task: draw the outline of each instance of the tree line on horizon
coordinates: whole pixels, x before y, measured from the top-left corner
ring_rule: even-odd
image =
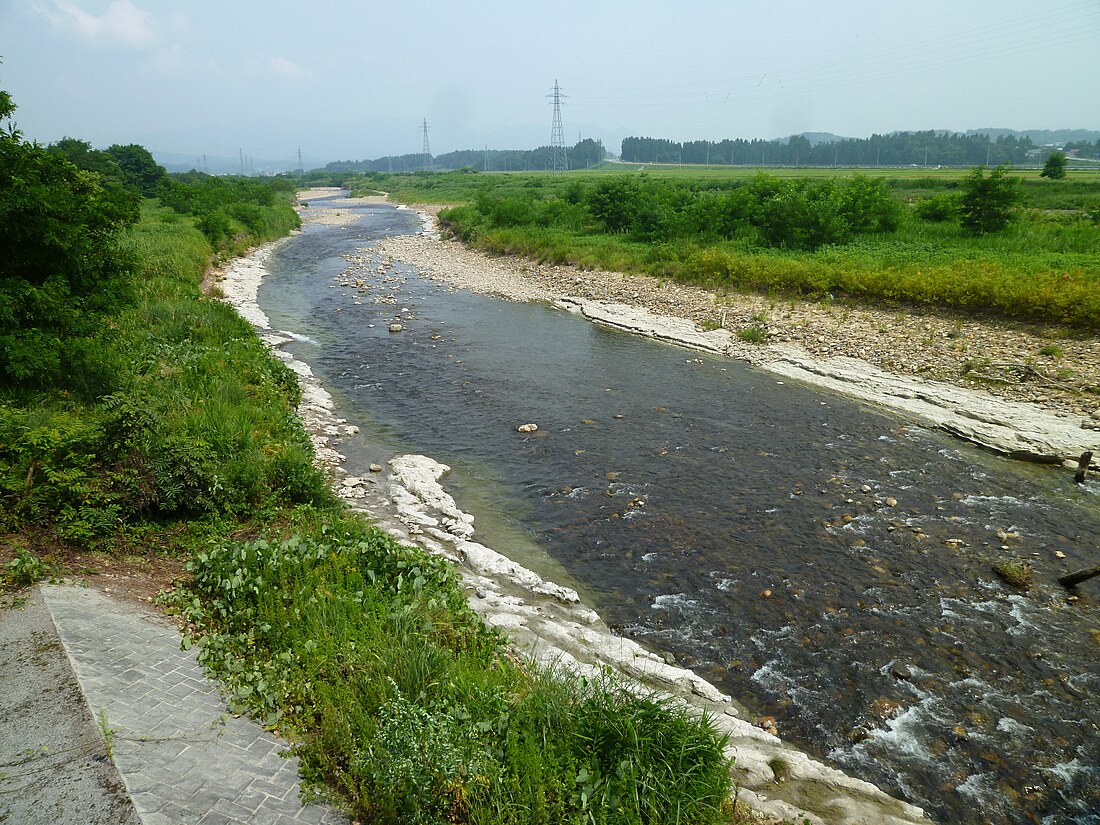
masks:
[[[424,171],[430,168],[436,171],[450,171],[464,169],[483,171],[542,171],[553,168],[551,146],[543,146],[532,150],[465,149],[429,157],[423,153],[386,156],[370,160],[353,160],[330,162],[323,169],[327,172],[364,172],[397,173]],[[587,138],[566,149],[569,169],[585,169],[600,163],[608,156],[602,141]]]
[[[621,161],[637,163],[711,165],[788,166],[975,166],[1040,164],[1049,153],[1026,136],[1001,135],[993,139],[985,133],[968,134],[928,131],[896,133],[815,143],[801,135],[776,140],[748,139],[701,140],[681,142],[649,137],[627,137],[621,143]],[[1065,145],[1064,149],[1084,158],[1100,158],[1100,139],[1094,143],[1083,141]]]

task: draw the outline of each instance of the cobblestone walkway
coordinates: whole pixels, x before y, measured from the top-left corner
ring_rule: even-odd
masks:
[[[181,651],[179,631],[173,624],[149,610],[115,600],[95,590],[71,586],[42,585],[41,590],[94,718],[106,718],[114,761],[144,825],[176,825],[180,823],[273,825],[346,823],[347,819],[326,806],[300,803],[296,760],[279,756],[288,745],[247,718],[228,715],[226,703],[196,661],[194,651]]]

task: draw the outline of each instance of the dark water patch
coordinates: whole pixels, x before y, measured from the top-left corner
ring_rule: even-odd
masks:
[[[273,324],[316,340],[292,345],[337,395],[347,417],[364,426],[364,441],[427,454],[455,468],[447,486],[478,518],[479,537],[507,553],[509,541],[536,543],[575,578],[609,624],[692,667],[759,713],[777,717],[782,735],[954,822],[1099,822],[1100,711],[1090,697],[1099,687],[1100,610],[1087,595],[1071,606],[1055,583],[1057,574],[1096,562],[1097,486],[1076,487],[1066,473],[1002,460],[864,405],[782,380],[746,366],[607,330],[545,306],[500,301],[435,285],[408,268],[365,259],[347,279],[345,255],[375,236],[418,230],[415,214],[367,206],[363,223],[346,227],[312,227],[283,247],[259,296]],[[991,564],[1006,557],[1030,561],[1035,587],[1023,594],[998,581]],[[540,427],[525,436],[514,429],[527,421]],[[494,521],[502,544],[481,531]]]

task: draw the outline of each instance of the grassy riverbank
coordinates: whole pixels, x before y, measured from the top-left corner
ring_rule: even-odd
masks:
[[[708,721],[690,716],[669,701],[635,694],[608,679],[591,680],[538,668],[510,654],[501,636],[485,628],[466,604],[450,564],[399,544],[360,520],[299,511],[281,538],[223,545],[199,554],[188,565],[195,579],[172,599],[195,630],[202,661],[226,680],[236,703],[297,740],[303,775],[320,791],[341,801],[362,821],[417,823],[699,823],[739,821],[726,800],[730,785],[728,766]]]
[[[962,170],[940,170],[933,173],[817,170],[813,179],[756,175],[750,170],[664,169],[642,173],[620,164],[599,172],[562,175],[457,172],[439,175],[367,176],[357,186],[385,190],[401,201],[460,205],[440,213],[444,224],[469,244],[492,253],[522,255],[548,262],[654,275],[722,290],[753,292],[776,297],[847,298],[879,305],[944,307],[971,316],[1056,324],[1094,335],[1100,325],[1100,174],[1078,171],[1064,181],[1044,181],[1031,174],[1008,187],[1016,202],[1006,208],[1010,220],[1002,231],[969,232],[958,220],[968,177]]]
[[[296,376],[266,350],[248,322],[200,288],[208,265],[297,226],[287,182],[162,176],[150,198],[119,180],[88,174],[10,132],[0,133],[0,179],[18,181],[0,193],[3,241],[14,253],[0,264],[0,296],[20,311],[0,313],[0,366],[8,379],[0,390],[0,590],[17,588],[54,573],[95,576],[99,565],[185,560],[189,580],[165,601],[185,619],[203,661],[227,683],[235,705],[292,737],[312,790],[335,800],[361,821],[425,823],[716,823],[733,821],[729,766],[710,723],[673,704],[619,687],[611,678],[590,680],[548,671],[520,659],[471,612],[451,566],[417,549],[404,546],[346,510],[330,491],[295,408],[300,398]],[[62,323],[41,307],[49,300],[68,311]],[[72,212],[59,227],[52,198]]]

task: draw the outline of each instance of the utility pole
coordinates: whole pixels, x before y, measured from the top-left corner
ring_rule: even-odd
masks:
[[[243,148],[239,148],[240,164],[240,172],[241,176],[245,176],[245,165],[244,161]]]
[[[491,171],[490,167],[489,154],[487,143],[486,142],[484,149],[484,171],[487,172]]]
[[[304,174],[304,166],[302,156],[301,149],[299,145],[298,150],[298,170],[297,170],[299,174]]]
[[[551,160],[553,172],[565,172],[568,168],[568,162],[561,113],[561,100],[565,97],[560,88],[556,79],[552,91],[547,96],[553,102],[553,114],[551,138]]]
[[[423,142],[422,153],[424,156],[424,169],[427,171],[433,171],[433,162],[430,149],[428,132],[429,128],[425,117],[422,124]]]

